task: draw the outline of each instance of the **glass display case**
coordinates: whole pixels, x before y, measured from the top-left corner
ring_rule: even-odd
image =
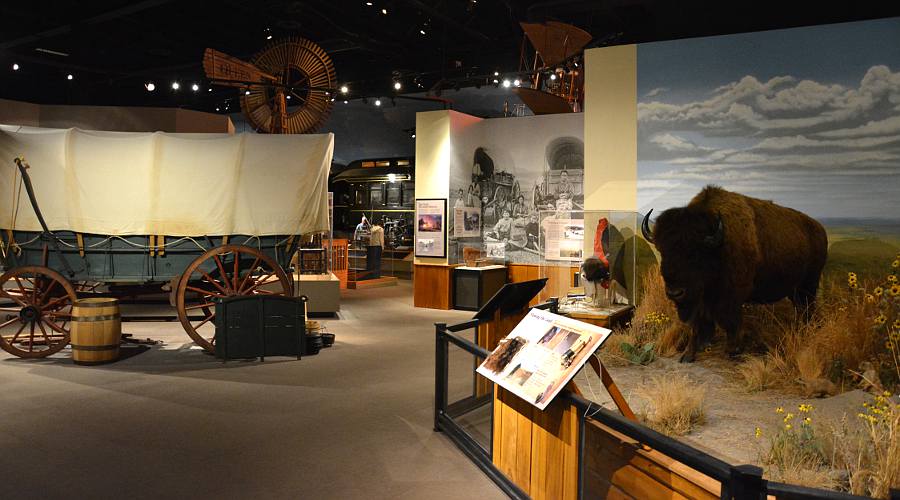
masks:
[[[630,313],[635,303],[637,283],[635,238],[637,233],[639,220],[636,212],[593,210],[575,210],[558,206],[556,210],[539,211],[540,231],[538,246],[541,253],[541,259],[539,275],[548,279],[543,295],[559,297],[560,301],[560,313],[584,320],[596,319],[597,324],[611,323],[613,319]]]

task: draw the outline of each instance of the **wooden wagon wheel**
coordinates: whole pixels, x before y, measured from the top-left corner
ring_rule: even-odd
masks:
[[[291,280],[277,263],[257,249],[240,245],[224,245],[209,250],[192,262],[183,273],[176,292],[176,305],[179,318],[188,335],[200,346],[209,351],[214,350],[213,323],[215,316],[215,299],[239,295],[257,295],[261,294],[282,295],[291,295],[292,289]],[[202,319],[190,315],[202,311]],[[205,326],[207,330],[205,336],[200,330]]]
[[[26,358],[38,358],[50,356],[64,348],[69,342],[69,325],[72,307],[76,298],[76,293],[69,281],[52,269],[40,266],[23,266],[11,270],[0,276],[0,348],[16,356]]]

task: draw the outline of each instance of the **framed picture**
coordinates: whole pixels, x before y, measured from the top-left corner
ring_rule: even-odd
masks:
[[[433,257],[442,258],[446,257],[447,211],[447,199],[416,199],[415,204],[415,257]]]

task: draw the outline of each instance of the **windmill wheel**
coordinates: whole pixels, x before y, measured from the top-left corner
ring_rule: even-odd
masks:
[[[241,107],[251,124],[259,131],[268,133],[279,132],[281,116],[280,107],[286,104],[282,133],[306,133],[316,131],[326,120],[332,108],[331,96],[326,94],[326,89],[333,89],[336,85],[336,74],[332,61],[326,52],[315,43],[300,37],[292,37],[270,43],[250,61],[256,67],[280,79],[280,84],[284,87],[252,86],[249,90],[249,95],[241,95]],[[284,88],[283,96],[290,99],[281,101],[280,88]]]

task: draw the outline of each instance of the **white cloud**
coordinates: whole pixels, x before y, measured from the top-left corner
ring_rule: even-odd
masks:
[[[661,94],[667,92],[669,89],[665,87],[659,87],[653,89],[645,94],[644,97],[649,98],[656,97],[656,96]]]
[[[670,133],[665,133],[663,134],[657,134],[651,137],[649,141],[667,151],[676,152],[687,152],[708,151],[710,148],[701,147],[694,143],[683,138]]]
[[[816,135],[831,138],[842,138],[865,137],[887,135],[896,134],[900,134],[900,115],[881,120],[868,122],[864,125],[858,127],[833,130],[822,132]]]

